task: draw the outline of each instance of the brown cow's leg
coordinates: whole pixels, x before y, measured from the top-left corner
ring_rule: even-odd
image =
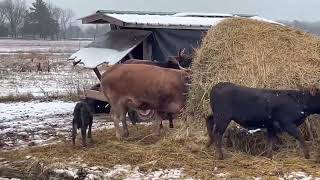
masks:
[[[123,139],[122,138],[121,132],[119,124],[120,115],[118,115],[118,111],[117,113],[115,106],[111,106],[114,107],[110,110],[112,111],[111,114],[112,119],[114,123],[116,134],[117,139],[119,140]]]
[[[162,121],[161,119],[160,128],[161,130],[163,127]]]
[[[170,128],[174,128],[173,119],[173,114],[172,113],[168,113],[169,126]]]
[[[153,124],[154,132],[153,132],[155,136],[160,136],[160,131],[161,127],[160,126],[162,122],[162,118],[159,114],[158,111],[155,115],[155,119],[153,120]]]
[[[128,137],[129,136],[128,125],[127,127],[126,117],[126,113],[122,113],[120,117],[121,121],[122,121],[123,131],[123,135],[124,137]]]

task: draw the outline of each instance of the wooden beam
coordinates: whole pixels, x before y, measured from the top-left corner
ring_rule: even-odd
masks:
[[[105,96],[102,92],[94,90],[85,90],[84,93],[86,97],[93,99],[102,101],[107,102],[107,100]]]
[[[149,47],[149,38],[147,38],[142,42],[143,48],[143,59],[147,60],[151,60],[150,52]]]
[[[96,66],[94,69],[93,69],[98,79],[101,80],[101,74]]]

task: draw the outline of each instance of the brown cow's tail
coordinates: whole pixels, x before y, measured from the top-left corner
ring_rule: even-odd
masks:
[[[211,144],[212,144],[214,139],[213,135],[214,119],[213,115],[212,114],[210,115],[206,118],[206,123],[207,131],[209,138],[207,145],[208,148]]]

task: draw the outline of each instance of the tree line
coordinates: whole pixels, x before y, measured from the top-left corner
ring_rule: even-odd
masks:
[[[77,25],[74,25],[74,12],[70,9],[64,9],[49,3],[47,3],[42,0],[36,0],[28,7],[25,0],[4,0],[0,2],[0,37],[25,38],[57,39],[80,38],[92,38],[102,31],[103,31],[107,28],[104,26],[90,26],[86,29],[81,28]]]
[[[279,21],[282,23],[286,25],[301,29],[303,30],[314,34],[320,36],[320,21],[311,22],[303,21],[299,21],[296,20],[292,21]]]
[[[74,12],[70,9],[61,8],[50,3],[47,3],[42,0],[35,0],[30,7],[28,7],[25,0],[0,0],[0,37],[25,38],[57,39],[82,38],[95,38],[98,34],[106,32],[109,28],[107,25],[86,25],[87,29],[84,29],[74,23]],[[320,21],[316,22],[294,21],[278,21],[287,25],[296,27],[320,36]]]

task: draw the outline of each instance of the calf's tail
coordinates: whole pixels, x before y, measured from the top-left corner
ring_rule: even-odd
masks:
[[[214,119],[214,118],[212,114],[210,115],[206,118],[206,123],[207,131],[209,138],[207,145],[208,148],[211,144],[212,145],[214,137],[213,136]]]

